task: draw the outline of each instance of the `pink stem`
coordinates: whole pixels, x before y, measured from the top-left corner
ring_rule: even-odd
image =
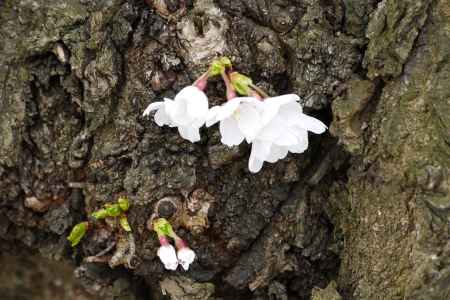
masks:
[[[199,89],[203,91],[204,91],[207,86],[207,82],[209,73],[209,71],[207,71],[198,78],[193,84],[193,86],[195,86]]]
[[[250,96],[255,98],[260,101],[263,101],[263,99],[261,95],[257,92],[255,90],[251,89],[249,95]]]
[[[270,97],[264,90],[253,84],[250,84],[250,87],[264,99],[264,98],[268,98]]]
[[[170,244],[168,240],[165,236],[162,235],[158,237],[159,239],[159,243],[160,241],[161,246],[166,246]]]
[[[177,249],[187,248],[188,246],[187,244],[183,239],[179,238],[175,240],[175,242]]]
[[[226,86],[226,96],[228,101],[230,101],[232,99],[236,98],[236,93],[229,79],[227,74],[224,72],[221,73],[222,77]]]

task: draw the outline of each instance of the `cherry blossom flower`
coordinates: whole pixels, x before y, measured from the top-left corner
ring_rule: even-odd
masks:
[[[191,142],[196,142],[200,140],[200,135],[199,130],[204,124],[209,111],[208,98],[202,90],[196,86],[187,86],[180,91],[175,97],[174,100],[166,98],[162,101],[151,103],[145,110],[143,114],[144,116],[149,115],[152,111],[156,110],[154,119],[158,126],[162,126],[167,125],[171,127],[178,127],[178,130],[181,136]]]
[[[175,242],[178,250],[177,253],[178,261],[186,272],[189,268],[189,265],[194,261],[196,256],[194,251],[188,247],[186,243],[181,239],[176,239],[176,241]]]
[[[222,105],[213,107],[209,111],[206,122],[206,126],[209,127],[220,121],[219,129],[221,134],[221,142],[229,147],[238,145],[245,139],[250,143],[256,136],[260,129],[262,122],[263,103],[259,100],[253,97],[235,97]]]
[[[299,97],[293,94],[289,94],[265,99],[263,103],[262,124],[261,128],[252,142],[252,148],[249,161],[249,169],[252,173],[256,173],[260,171],[265,161],[272,163],[284,158],[289,152],[296,153],[303,153],[308,147],[308,131],[318,134],[322,133],[327,129],[326,125],[317,119],[309,116],[303,113],[301,105],[298,103]]]
[[[160,236],[159,238],[161,246],[159,248],[157,252],[157,254],[164,266],[167,270],[176,270],[178,266],[178,260],[175,249],[168,241],[165,236]]]

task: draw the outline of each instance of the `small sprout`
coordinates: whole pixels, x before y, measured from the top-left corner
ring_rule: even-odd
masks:
[[[91,222],[95,222],[103,219],[112,218],[119,218],[119,224],[122,229],[127,232],[131,232],[131,228],[128,222],[125,212],[129,210],[130,204],[128,199],[124,197],[120,197],[117,201],[117,203],[111,204],[105,204],[104,208],[94,211],[91,215],[92,219]],[[72,247],[77,245],[86,232],[88,228],[88,222],[85,222],[75,225],[71,233],[68,238],[69,241],[71,241]]]
[[[122,212],[126,212],[129,209],[130,205],[128,198],[122,197],[120,197],[117,202],[119,206],[122,211]]]
[[[108,217],[108,211],[105,209],[101,209],[96,211],[91,214],[92,217],[98,220],[103,219],[107,217]]]
[[[70,234],[67,238],[71,243],[71,246],[74,247],[79,243],[86,233],[89,227],[88,222],[83,222],[74,226]]]
[[[108,205],[106,206],[107,216],[110,217],[118,217],[122,212],[118,204],[111,204],[113,205]]]
[[[131,228],[128,221],[127,217],[125,215],[121,215],[123,216],[120,216],[119,221],[121,227],[127,232],[131,232]]]

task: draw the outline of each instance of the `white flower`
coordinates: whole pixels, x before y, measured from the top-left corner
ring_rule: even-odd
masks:
[[[228,101],[224,104],[220,106],[216,106],[210,109],[206,122],[206,126],[208,127],[220,121],[219,127],[221,135],[221,142],[226,145],[231,146],[239,145],[245,138],[249,143],[254,139],[260,129],[262,122],[263,103],[255,98],[253,97],[237,97]]]
[[[183,268],[186,272],[189,269],[189,265],[193,262],[196,256],[194,251],[188,247],[183,247],[179,249],[177,253],[179,263]]]
[[[168,244],[167,244],[160,246],[157,252],[157,254],[167,270],[176,270],[178,266],[178,261],[175,249],[172,245]]]
[[[184,88],[176,95],[174,100],[166,98],[162,101],[151,103],[145,110],[143,114],[144,116],[149,115],[153,110],[157,110],[154,117],[155,122],[160,126],[167,125],[171,127],[177,127],[180,134],[183,138],[195,143],[200,140],[199,128],[204,124],[208,114],[208,99],[204,92],[194,86],[188,86]]]
[[[289,152],[298,153],[304,152],[308,147],[308,131],[318,134],[323,133],[327,128],[325,124],[318,120],[303,113],[301,105],[297,102],[300,98],[296,95],[290,94],[266,99],[263,103],[264,105],[264,110],[262,114],[262,126],[252,143],[252,148],[249,161],[249,170],[254,173],[259,172],[263,165],[264,161],[272,163],[284,158]]]

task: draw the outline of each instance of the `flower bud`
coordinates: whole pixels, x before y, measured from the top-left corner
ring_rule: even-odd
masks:
[[[166,238],[167,237],[161,236],[159,238],[161,246],[158,250],[157,254],[161,261],[164,265],[165,269],[170,270],[176,270],[178,266],[178,261],[175,249],[172,245],[170,245]]]
[[[230,77],[231,83],[234,88],[239,94],[244,95],[249,95],[251,90],[250,86],[253,84],[251,78],[237,72],[233,72],[229,75]]]
[[[182,240],[178,238],[175,242],[178,250],[177,253],[178,261],[186,272],[189,268],[189,265],[194,261],[196,256],[194,251],[188,247],[186,243]]]

